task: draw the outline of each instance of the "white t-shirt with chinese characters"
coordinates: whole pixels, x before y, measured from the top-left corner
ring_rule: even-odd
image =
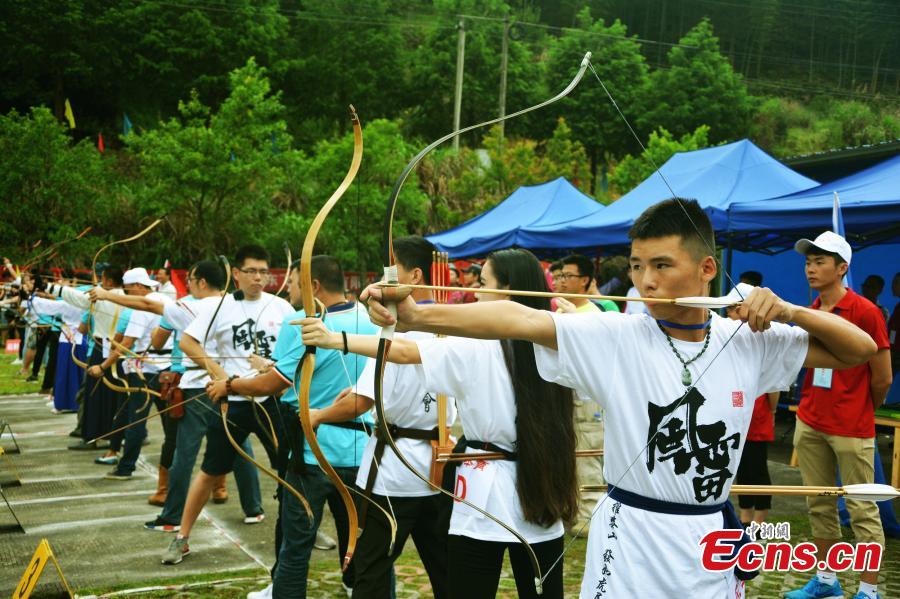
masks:
[[[802,329],[777,323],[761,334],[738,322],[712,315],[710,344],[705,353],[688,367],[696,386],[685,397],[681,362],[676,358],[663,333],[650,315],[619,315],[602,313],[577,316],[553,314],[557,335],[558,352],[535,345],[536,362],[543,378],[568,386],[602,404],[605,419],[604,474],[608,482],[640,495],[679,504],[718,504],[726,501],[740,458],[757,396],[787,388],[796,378],[808,351],[808,334]],[[698,542],[706,532],[723,528],[723,515],[675,516],[631,508],[604,496],[592,519],[581,598],[648,596],[741,597],[744,588],[731,572],[711,573],[702,569]],[[671,340],[686,360],[702,350],[703,342]]]
[[[295,312],[288,302],[264,291],[258,300],[251,301],[244,299],[237,301],[231,293],[223,299],[217,298],[214,303],[205,304],[195,320],[183,331],[202,344],[208,330],[207,345],[212,345],[215,356],[229,376],[253,377],[257,374],[250,364],[249,356],[254,353],[270,359],[283,319]],[[228,401],[247,401],[246,397],[230,395]]]
[[[515,451],[517,447],[516,417],[517,409],[512,384],[499,341],[448,337],[417,341],[422,363],[418,368],[426,389],[444,393],[456,398],[459,415],[467,439],[492,443],[508,451]],[[531,544],[555,539],[563,535],[564,529],[561,521],[546,528],[525,520],[517,491],[517,463],[508,460],[474,461],[459,463],[455,493],[507,523]],[[497,524],[464,504],[455,502],[448,533],[488,541],[517,542],[516,538]],[[473,453],[480,450],[469,448],[467,452]]]
[[[208,305],[216,306],[221,299],[220,295],[196,300],[191,295],[174,302],[165,303],[163,307],[165,320],[177,331],[181,333],[187,329],[200,312],[204,311]],[[198,367],[195,362],[185,355],[182,359],[182,366],[186,369],[180,380],[179,387],[183,389],[191,389],[204,388],[209,379],[207,371]],[[214,355],[215,342],[208,338],[204,352],[208,355]]]
[[[419,372],[415,366],[389,363],[384,367],[383,392],[385,414],[389,423],[398,427],[425,430],[433,430],[438,426],[437,392],[428,391],[423,385]],[[373,488],[373,493],[384,496],[417,497],[433,495],[438,492],[413,474],[399,460],[390,448],[386,448],[376,470],[377,474]],[[430,441],[406,438],[395,438],[398,448],[405,458],[423,475],[428,476],[431,468],[432,447]],[[354,389],[357,394],[373,399],[375,395],[375,359],[369,359]],[[365,489],[377,441],[376,436],[372,435],[364,451],[356,482],[358,487]],[[454,423],[456,416],[455,402],[452,397],[448,397],[446,410],[448,427]],[[415,340],[434,338],[430,333],[411,332],[406,334],[397,333],[394,337]]]
[[[134,338],[135,341],[131,349],[134,353],[147,357],[147,360],[141,360],[133,357],[125,360],[124,369],[127,374],[141,371],[145,373],[157,373],[167,369],[171,366],[170,356],[173,342],[170,336],[160,352],[155,351],[151,345],[152,333],[158,326],[162,317],[156,313],[139,310],[133,310],[128,325],[123,336]],[[156,292],[152,292],[145,295],[145,299],[166,304],[172,303],[171,299],[166,295]]]

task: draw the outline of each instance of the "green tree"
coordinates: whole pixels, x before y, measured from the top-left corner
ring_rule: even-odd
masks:
[[[195,91],[187,101],[179,103],[179,116],[160,123],[158,128],[126,137],[126,144],[139,163],[140,183],[135,204],[138,215],[166,216],[179,235],[154,241],[160,252],[183,259],[231,252],[236,246],[258,238],[263,224],[274,216],[274,200],[285,179],[285,170],[299,158],[289,147],[290,141],[282,115],[283,109],[278,94],[273,94],[264,70],[251,58],[245,66],[234,71],[229,77],[231,93],[215,112],[203,104]]]
[[[113,202],[108,169],[98,150],[87,140],[74,145],[65,127],[45,108],[34,108],[25,116],[14,111],[0,117],[0,197],[6,207],[5,218],[0,221],[0,236],[4,252],[12,259],[21,264],[37,254],[30,250],[35,241],[42,240],[44,248],[55,242],[70,238],[90,224],[98,231],[103,231]],[[65,247],[67,260],[85,258],[94,244],[79,242]]]
[[[652,73],[646,92],[648,101],[647,108],[639,122],[643,129],[667,128],[675,136],[682,136],[702,125],[710,126],[711,138],[714,143],[742,138],[748,134],[754,107],[754,102],[742,80],[719,50],[719,40],[714,36],[711,23],[705,18],[680,40],[679,45],[672,47],[667,56],[668,68],[659,68]]]
[[[551,89],[561,90],[571,78],[573,71],[587,50],[592,52],[592,64],[598,75],[629,120],[633,121],[641,114],[647,78],[647,66],[637,41],[627,35],[627,27],[617,20],[607,27],[602,20],[592,22],[588,8],[579,12],[579,30],[566,31],[550,48],[547,71]],[[584,147],[590,160],[591,190],[596,190],[598,168],[634,148],[634,141],[625,123],[596,79],[588,71],[583,82],[567,98],[560,102],[558,111],[564,115],[576,138]]]
[[[610,183],[614,194],[620,196],[630,191],[660,167],[676,153],[696,150],[708,147],[709,127],[701,125],[696,130],[677,139],[668,131],[663,128],[651,133],[645,151],[636,156],[628,155],[617,164],[610,177]]]

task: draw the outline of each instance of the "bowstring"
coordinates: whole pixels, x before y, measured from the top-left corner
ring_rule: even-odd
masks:
[[[642,149],[644,155],[654,168],[654,173],[658,174],[674,200],[684,213],[687,219],[729,282],[732,288],[736,289],[741,300],[745,299],[735,284],[727,269],[722,268],[721,261],[715,256],[715,249],[704,236],[686,210],[681,199],[676,193],[623,112],[590,61],[587,66],[593,74],[627,128]],[[632,468],[645,453],[666,425],[672,420],[687,398],[719,356],[727,347],[745,323],[741,321],[719,349],[708,362],[695,381],[687,388],[670,413],[657,427],[644,446],[629,463],[626,469],[610,487],[616,487],[630,472]],[[565,546],[562,552],[556,559],[541,579],[542,584],[553,570],[563,559],[568,551],[584,530],[592,521],[594,516],[602,507],[610,496],[607,492],[591,512],[591,517],[585,520]]]

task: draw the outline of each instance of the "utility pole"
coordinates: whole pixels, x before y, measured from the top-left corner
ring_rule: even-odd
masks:
[[[509,30],[510,28],[509,16],[504,16],[501,54],[499,104],[499,118],[504,118],[506,114],[506,101],[507,79]],[[499,122],[500,146],[502,152],[505,130],[505,121]]]
[[[453,127],[455,131],[460,129],[461,107],[463,80],[465,45],[465,25],[464,20],[460,19],[458,26],[458,42],[456,72],[455,94],[454,103],[454,114]],[[459,148],[459,135],[453,137],[453,149],[458,152]]]

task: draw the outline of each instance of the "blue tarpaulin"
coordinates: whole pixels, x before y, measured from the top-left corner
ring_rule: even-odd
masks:
[[[729,213],[728,231],[739,233],[776,232],[783,231],[804,232],[830,229],[834,192],[838,192],[848,239],[868,244],[896,238],[900,232],[900,155],[854,174],[804,191],[751,203],[734,203]]]
[[[675,194],[680,197],[696,199],[709,215],[717,231],[725,230],[728,208],[735,202],[751,202],[808,189],[818,185],[815,181],[799,174],[774,159],[747,139],[729,144],[690,152],[676,153],[659,169],[666,181],[656,171],[634,189],[604,209],[584,218],[574,218],[562,226],[527,227],[524,232],[535,247],[596,248],[606,246],[619,246],[628,244],[627,232],[637,217],[648,207]]]
[[[440,250],[448,252],[451,258],[458,258],[484,255],[494,250],[516,246],[537,249],[542,247],[532,244],[520,235],[521,229],[532,226],[554,227],[559,223],[582,217],[602,209],[603,205],[581,192],[564,178],[560,177],[544,184],[521,187],[492,209],[450,230],[428,236],[428,240],[435,244]]]

